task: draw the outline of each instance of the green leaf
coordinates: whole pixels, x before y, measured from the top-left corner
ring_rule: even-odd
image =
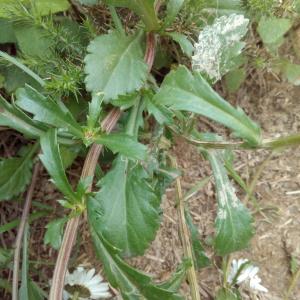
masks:
[[[45,85],[45,81],[38,75],[31,70],[17,59],[14,57],[7,54],[6,52],[0,51],[0,57],[1,57],[10,63],[14,65],[14,67],[16,67],[18,68],[31,77],[41,86],[43,86]],[[21,74],[23,74],[23,78],[24,77],[28,80],[28,77],[27,79],[24,75],[26,74],[21,73],[18,75],[21,76]],[[24,78],[23,79],[23,82],[27,82]],[[20,82],[20,79],[19,80]]]
[[[154,238],[160,223],[160,200],[155,193],[142,167],[130,161],[119,155],[114,162],[113,168],[108,172],[100,182],[101,189],[95,196],[93,201],[95,209],[95,213],[101,215],[95,228],[98,234],[101,234],[110,243],[114,246],[122,250],[123,256],[130,256],[142,254]]]
[[[42,58],[49,57],[53,55],[51,48],[53,45],[53,40],[48,36],[46,31],[36,26],[20,24],[16,23],[18,24],[14,26],[14,30],[18,44],[23,54],[30,56],[36,56]]]
[[[164,21],[165,28],[171,25],[175,19],[177,15],[182,7],[185,1],[186,0],[169,0],[167,6],[166,17]]]
[[[94,199],[90,199],[87,204],[88,208],[88,211],[90,230],[98,258],[100,259],[104,266],[105,273],[111,285],[119,290],[124,300],[138,300],[142,299],[161,300],[183,300],[183,298],[173,292],[160,287],[152,283],[151,278],[128,265],[125,261],[121,259],[116,248],[109,244],[103,237],[99,231],[99,226],[101,226],[103,216],[101,212],[101,204]],[[132,230],[137,230],[140,228],[132,228]]]
[[[182,284],[182,283],[186,278],[186,273],[188,269],[192,266],[191,260],[189,259],[183,259],[182,263],[176,268],[176,270],[172,275],[167,281],[163,283],[158,285],[161,289],[162,288],[166,289],[170,291],[177,292],[180,288]]]
[[[197,227],[193,224],[192,218],[188,210],[186,208],[185,213],[186,221],[190,232],[192,245],[192,249],[193,253],[194,263],[197,269],[203,268],[210,265],[210,261],[205,252],[201,242],[199,238],[199,235]]]
[[[51,246],[52,247],[57,250],[59,249],[62,241],[64,226],[68,219],[65,217],[66,218],[61,218],[53,220],[46,225],[47,230],[46,231],[44,238],[44,244],[50,244]]]
[[[184,54],[185,54],[189,57],[191,57],[194,51],[194,47],[192,43],[189,40],[186,35],[179,33],[175,32],[171,32],[166,34],[171,37],[173,40],[179,44]]]
[[[287,81],[294,85],[299,86],[300,84],[300,65],[291,63],[287,61],[280,63],[280,68],[283,76],[287,79]]]
[[[40,136],[43,132],[42,128],[16,107],[9,103],[0,95],[0,125],[2,126],[6,126],[14,129],[30,137],[36,137]]]
[[[0,270],[7,267],[10,262],[12,262],[13,258],[13,250],[11,249],[7,249],[0,247]]]
[[[262,40],[266,45],[268,47],[277,48],[281,45],[283,41],[283,37],[291,27],[293,22],[289,19],[272,17],[266,18],[268,17],[262,17],[259,22],[257,30]],[[272,47],[272,45],[276,45],[276,47]]]
[[[21,108],[26,111],[32,113],[34,116],[34,120],[36,120],[59,128],[60,127],[66,129],[75,136],[81,138],[83,137],[83,133],[81,128],[72,115],[62,102],[58,103],[51,99],[45,97],[40,93],[31,87],[29,86],[25,86],[27,87],[18,89],[16,94],[17,98],[16,104]]]
[[[29,234],[29,228],[28,224],[26,224],[23,241],[23,246],[22,267],[21,280],[21,284],[19,292],[19,300],[42,300],[45,298],[45,294],[43,290],[35,283],[33,282],[29,276],[28,259],[29,259],[28,254],[29,244],[28,246]]]
[[[62,12],[68,10],[70,6],[70,3],[67,1],[69,0],[35,0],[34,3],[35,7],[39,14],[44,15],[53,14],[58,12]]]
[[[0,43],[15,43],[16,41],[16,39],[14,31],[12,25],[12,21],[7,20],[5,19],[1,19],[0,17]]]
[[[87,125],[89,129],[92,129],[96,127],[99,127],[100,124],[98,124],[102,108],[103,94],[99,93],[95,94],[93,94],[91,102],[89,104],[89,112],[87,118]]]
[[[125,36],[121,35],[117,32],[112,32],[108,34],[99,36],[96,38],[89,44],[88,49],[89,54],[85,58],[86,86],[88,91],[97,92],[104,92],[104,100],[115,99],[120,95],[123,95],[134,91],[141,88],[147,77],[147,73],[148,67],[143,58],[143,53],[141,45],[141,35],[139,34],[132,36]]]
[[[254,232],[253,228],[251,215],[248,209],[240,201],[237,197],[226,172],[223,162],[221,152],[214,150],[207,151],[203,150],[211,164],[215,180],[215,184],[217,192],[218,206],[217,216],[215,224],[216,228],[216,235],[214,245],[218,255],[226,255],[232,252],[246,248]]]
[[[148,31],[156,30],[160,28],[159,22],[156,16],[155,10],[154,8],[155,0],[104,0],[102,1],[109,5],[113,5],[119,7],[126,7],[132,9],[135,13],[139,15],[145,24]]]
[[[229,72],[225,75],[225,80],[226,86],[229,92],[233,92],[231,93],[238,91],[238,90],[243,82],[245,81],[246,77],[246,72],[244,68],[238,68],[240,69],[236,69]]]
[[[172,124],[173,122],[173,113],[166,107],[157,103],[155,103],[154,104],[152,95],[150,96],[146,95],[144,98],[144,99],[146,103],[146,108],[150,115],[153,115],[157,122],[162,125],[165,124]]]
[[[0,161],[0,200],[7,200],[23,192],[31,179],[32,160],[32,156],[36,149],[32,148],[27,154],[22,157],[18,158],[13,158],[5,159]]]
[[[80,4],[88,6],[91,6],[99,4],[99,1],[101,0],[78,0]]]
[[[223,288],[219,290],[216,297],[216,300],[242,300],[240,296],[238,291],[232,291],[228,289]]]
[[[40,141],[43,154],[40,154],[39,156],[43,164],[52,178],[53,181],[56,186],[65,196],[69,200],[73,202],[77,202],[77,197],[72,188],[65,174],[64,169],[63,163],[60,155],[59,146],[57,140],[57,132],[55,129],[51,129],[41,137]]]
[[[135,138],[127,134],[119,133],[113,133],[109,134],[102,134],[96,138],[94,142],[98,144],[102,144],[109,148],[113,153],[119,152],[121,154],[127,157],[132,159],[145,160],[147,156],[147,147],[144,145],[136,141]]]
[[[165,78],[159,91],[154,98],[154,102],[164,105],[173,110],[180,110],[193,112],[205,116],[226,126],[233,130],[236,135],[243,138],[252,145],[258,145],[261,141],[260,129],[240,108],[236,109],[218,95],[209,85],[199,73],[193,75],[186,67],[180,66],[176,71],[172,71]]]

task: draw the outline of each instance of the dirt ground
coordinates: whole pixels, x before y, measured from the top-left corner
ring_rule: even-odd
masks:
[[[260,275],[263,285],[268,288],[269,293],[256,295],[243,294],[243,299],[251,299],[278,300],[283,298],[291,279],[289,268],[290,255],[300,260],[300,157],[299,148],[293,148],[273,155],[263,168],[255,189],[255,195],[258,201],[260,211],[255,214],[256,234],[251,243],[250,249],[233,254],[237,258],[247,258],[260,268]],[[248,81],[236,95],[225,95],[233,104],[241,106],[249,115],[261,125],[265,138],[299,132],[300,128],[300,107],[299,103],[300,87],[292,87],[284,83],[279,82],[275,77],[268,75],[268,79],[261,77],[259,85],[253,80]],[[162,204],[163,212],[163,222],[156,239],[143,257],[132,259],[132,263],[142,270],[153,274],[155,279],[159,281],[167,278],[181,260],[182,252],[178,236],[177,215],[174,206],[174,188],[170,187]],[[31,230],[30,253],[31,264],[36,271],[31,275],[43,288],[48,284],[57,252],[43,245],[44,226],[57,214],[57,206],[54,201],[59,198],[43,170],[36,188],[34,199],[55,208],[51,215],[32,223]],[[185,191],[192,187],[196,182],[211,174],[210,168],[195,148],[182,140],[178,140],[173,148],[173,154],[177,157],[179,165],[183,172],[182,185]],[[213,226],[216,208],[216,202],[214,196],[213,182],[209,182],[204,189],[199,192],[190,200],[189,204],[194,221],[197,225],[202,239],[207,241],[213,234],[214,230]],[[251,182],[261,165],[270,154],[265,151],[237,151],[235,163],[236,168],[246,182]],[[213,299],[221,281],[222,277],[216,266],[221,264],[219,260],[215,260],[212,266],[202,270],[198,274],[201,293],[204,300]],[[75,259],[70,262],[75,267],[78,263],[95,266],[94,256],[87,232],[83,227],[80,236],[82,247],[73,249]],[[20,216],[22,204],[15,202],[1,202],[0,206],[1,216],[1,225]],[[216,130],[221,133],[227,133],[223,129],[199,118],[199,128],[205,130]],[[13,230],[1,236],[1,243],[9,247],[15,238],[16,231]],[[80,162],[68,173],[71,178],[78,179],[76,169],[81,167]],[[290,299],[300,300],[300,282]],[[246,194],[237,187],[238,194],[243,201]],[[0,132],[2,142],[8,133]],[[249,199],[248,205],[254,213],[254,207]],[[15,144],[20,144],[20,137],[17,135]],[[188,285],[184,284],[182,291],[188,291]],[[3,300],[9,299],[8,295],[1,295]],[[208,255],[213,255],[207,246]],[[5,144],[10,145],[12,138]],[[96,265],[101,271],[101,264]]]

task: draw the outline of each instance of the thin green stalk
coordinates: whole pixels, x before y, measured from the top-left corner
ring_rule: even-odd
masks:
[[[190,287],[191,297],[192,300],[201,300],[198,283],[194,260],[192,247],[190,233],[186,222],[185,215],[185,207],[184,198],[182,190],[180,178],[177,176],[176,183],[176,196],[177,198],[176,205],[179,221],[179,231],[182,244],[183,248],[184,257],[190,259],[191,263],[191,267],[187,271],[187,275]],[[178,168],[177,163],[175,158],[171,158],[173,167]]]
[[[136,123],[140,106],[140,100],[141,99],[137,100],[136,104],[132,107],[129,118],[126,128],[126,133],[130,135],[134,136],[135,131],[136,127]]]

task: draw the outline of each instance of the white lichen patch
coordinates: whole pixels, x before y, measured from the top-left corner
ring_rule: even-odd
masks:
[[[192,61],[193,69],[201,72],[207,75],[211,79],[215,81],[219,80],[221,76],[228,72],[233,67],[233,59],[240,54],[245,44],[240,41],[246,33],[249,20],[242,15],[234,14],[230,15],[217,18],[212,25],[207,26],[199,33],[198,43],[195,44],[195,52]]]

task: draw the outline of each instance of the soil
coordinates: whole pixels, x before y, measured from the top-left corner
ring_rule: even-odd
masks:
[[[249,248],[232,256],[236,258],[248,258],[261,269],[259,273],[263,285],[268,288],[269,293],[249,294],[246,290],[242,291],[243,299],[252,299],[275,300],[283,299],[291,280],[290,261],[292,256],[300,263],[300,156],[299,147],[275,153],[271,157],[267,151],[236,151],[235,168],[246,182],[251,183],[258,173],[261,165],[268,158],[257,181],[254,194],[258,202],[259,212],[249,199],[248,205],[255,217],[256,234],[252,240]],[[265,138],[300,132],[300,87],[293,87],[265,73],[257,84],[251,77],[236,95],[225,95],[233,104],[241,107],[255,120],[260,124]],[[143,257],[132,259],[131,263],[146,272],[153,274],[156,281],[166,280],[181,260],[182,253],[180,240],[178,236],[178,221],[175,207],[175,196],[174,185],[168,189],[162,205],[163,211],[162,225],[154,242]],[[30,252],[31,264],[36,271],[30,275],[43,289],[49,284],[57,252],[43,244],[44,226],[58,213],[56,201],[60,196],[49,181],[46,172],[42,170],[33,199],[54,207],[53,213],[32,223],[31,229]],[[196,148],[179,139],[171,151],[177,158],[182,174],[182,184],[184,191],[188,190],[198,181],[211,174],[209,165],[198,152]],[[198,225],[200,237],[207,242],[213,234],[216,205],[213,183],[212,180],[188,202],[194,222]],[[216,266],[220,266],[220,259],[215,259],[210,267],[201,270],[198,274],[201,295],[204,300],[213,299],[221,283],[222,275]],[[83,264],[96,267],[101,271],[101,264],[96,264],[87,231],[83,225],[80,236],[82,246],[75,248],[71,265]],[[21,216],[22,202],[1,202],[0,206],[1,216],[1,225]],[[226,135],[226,130],[199,118],[199,128],[203,130],[215,130]],[[8,247],[12,246],[17,230],[12,230],[1,236],[1,244]],[[17,135],[5,142],[6,149],[10,149],[12,143],[20,144],[20,139]],[[300,300],[300,284],[299,281],[290,299]],[[80,163],[68,174],[75,179],[79,176],[75,169],[80,167]],[[237,185],[236,189],[241,200],[245,200],[245,194]],[[183,293],[189,292],[186,282],[181,289]],[[7,132],[0,132],[0,136],[2,143]],[[212,257],[211,249],[206,246],[207,254]],[[8,294],[2,294],[1,299],[9,299]],[[221,93],[223,86],[219,86]],[[11,274],[5,274],[11,278]]]

